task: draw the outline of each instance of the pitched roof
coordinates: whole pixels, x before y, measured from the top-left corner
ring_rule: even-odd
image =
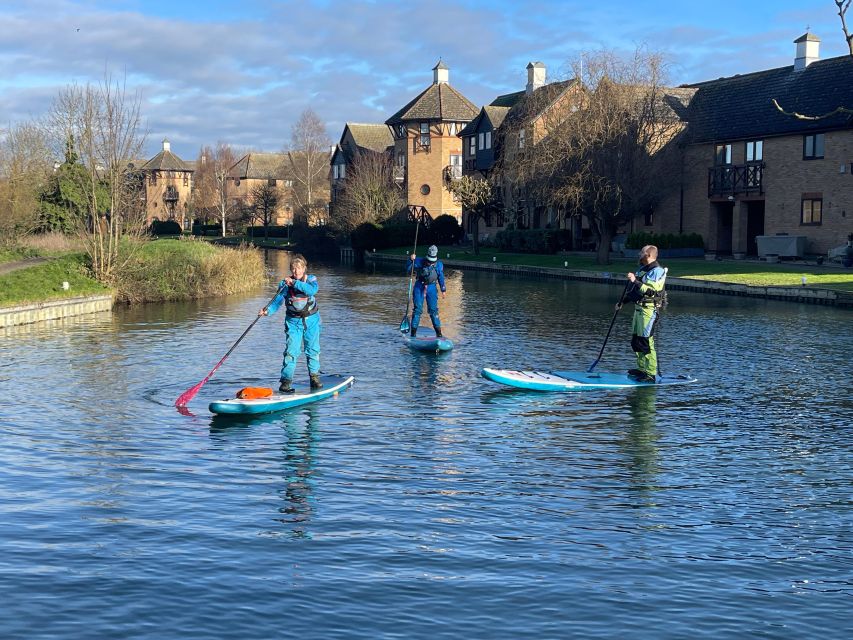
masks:
[[[145,163],[140,169],[144,171],[177,171],[192,172],[193,168],[169,150],[161,150],[159,153]]]
[[[448,83],[440,82],[429,86],[386,121],[385,124],[392,125],[407,121],[428,120],[455,121],[469,121],[477,115],[478,109],[473,103]]]
[[[853,120],[849,113],[839,113],[817,120],[803,120],[781,112],[772,104],[774,98],[785,111],[814,116],[828,114],[840,107],[853,108],[853,56],[847,55],[813,62],[808,67],[796,71],[790,66],[683,86],[696,90],[688,111],[689,127],[692,143],[791,134],[851,127]]]
[[[253,152],[245,155],[234,164],[229,171],[229,176],[241,179],[285,179],[285,168],[286,154],[278,153],[257,153]]]
[[[474,135],[479,131],[481,122],[487,119],[493,129],[498,129],[509,111],[509,107],[497,107],[488,105],[482,107],[478,115],[461,130],[457,135],[463,137]]]
[[[499,96],[492,101],[489,106],[504,107],[509,108],[513,106],[522,98],[526,95],[526,91],[522,90],[522,91],[515,92]]]
[[[341,139],[342,143],[348,128],[353,140],[358,147],[362,149],[367,149],[379,152],[385,151],[389,147],[394,145],[394,141],[392,133],[386,124],[347,123]]]
[[[509,124],[517,124],[524,121],[531,122],[541,115],[573,86],[577,84],[576,78],[567,80],[550,83],[537,88],[529,95],[523,92],[506,114],[503,121]]]

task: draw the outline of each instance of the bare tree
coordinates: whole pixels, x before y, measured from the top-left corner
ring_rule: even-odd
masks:
[[[325,125],[313,110],[307,108],[292,127],[290,149],[287,153],[289,168],[289,176],[293,184],[293,194],[300,221],[309,224],[313,224],[325,208],[328,201],[328,185],[330,142],[325,129]]]
[[[235,155],[229,144],[219,141],[216,146],[211,162],[211,169],[215,191],[214,202],[221,225],[222,238],[226,236],[226,221],[233,216],[238,208],[229,197],[229,173],[236,161]]]
[[[214,149],[210,146],[204,146],[199,150],[193,181],[192,203],[195,216],[202,219],[205,225],[209,217],[218,214],[219,190],[215,172],[215,156]]]
[[[75,226],[90,258],[93,271],[101,281],[109,282],[120,265],[119,241],[124,237],[140,237],[145,231],[145,216],[140,197],[138,175],[131,163],[140,156],[146,135],[141,129],[140,95],[128,93],[125,83],[116,81],[107,73],[99,85],[68,86],[60,92],[51,109],[49,121],[56,145],[64,145],[73,138],[80,161],[85,168],[85,184],[80,186],[85,189],[87,205],[85,215],[76,220]]]
[[[834,0],[835,3],[838,9],[838,13],[841,23],[842,29],[848,48],[850,55],[853,56],[853,35],[849,32],[846,21],[846,14],[851,5],[851,0]]]
[[[52,164],[52,156],[50,147],[42,129],[34,123],[23,123],[11,126],[0,134],[0,244],[9,245],[15,243],[20,236],[28,233],[35,229],[38,223],[39,192],[48,178]]]
[[[448,184],[448,188],[456,197],[462,206],[464,212],[468,213],[468,219],[472,235],[472,247],[475,255],[479,255],[479,237],[478,228],[480,220],[488,220],[490,216],[498,211],[502,206],[499,189],[489,180],[482,178],[476,178],[466,175],[457,180],[453,180]]]
[[[389,154],[366,151],[356,153],[348,166],[344,189],[336,204],[331,225],[346,235],[362,223],[382,221],[398,213],[405,204],[403,194],[395,182],[393,174],[393,161]]]
[[[251,190],[250,197],[250,205],[248,209],[249,214],[252,221],[257,220],[264,228],[264,237],[268,239],[268,227],[272,222],[281,197],[281,193],[276,187],[266,183],[262,183]]]
[[[638,49],[630,59],[624,59],[608,52],[585,55],[574,71],[584,88],[577,104],[546,121],[536,143],[521,150],[506,169],[505,191],[512,190],[552,206],[563,215],[582,215],[587,219],[598,243],[597,262],[608,264],[611,240],[620,228],[638,216],[650,213],[674,182],[672,177],[677,165],[677,154],[671,141],[685,126],[670,105],[671,97],[663,82],[663,65],[660,55]]]

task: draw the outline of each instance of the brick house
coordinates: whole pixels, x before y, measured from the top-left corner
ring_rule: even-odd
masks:
[[[797,39],[794,65],[682,86],[693,93],[687,109],[687,126],[680,175],[672,176],[678,186],[656,209],[653,215],[633,221],[633,229],[667,233],[694,232],[703,235],[707,253],[740,257],[759,255],[759,240],[767,243],[767,236],[790,235],[791,255],[820,254],[845,243],[848,234],[853,232],[853,119],[849,110],[853,108],[853,55],[819,60],[819,39],[809,32]],[[823,118],[804,119],[796,117],[795,113]]]
[[[330,184],[330,216],[334,216],[334,210],[335,204],[345,185],[348,168],[359,154],[372,153],[381,153],[393,158],[394,140],[388,126],[384,124],[346,123],[339,142],[334,148],[331,159]]]
[[[184,161],[171,151],[169,141],[164,138],[161,151],[140,167],[144,183],[144,203],[147,223],[157,220],[163,221],[173,220],[179,223],[182,229],[186,229],[189,221],[189,209],[193,184],[193,165]]]
[[[449,68],[440,60],[433,69],[433,83],[388,119],[385,124],[391,129],[394,143],[395,176],[403,187],[408,205],[425,207],[433,218],[443,214],[453,215],[460,222],[462,215],[461,206],[447,188],[447,180],[454,175],[461,175],[462,157],[462,141],[457,135],[478,113],[476,106],[449,83]]]
[[[293,225],[293,205],[292,182],[288,174],[288,154],[278,153],[262,153],[250,152],[243,156],[230,168],[228,176],[229,185],[228,190],[229,197],[237,210],[251,207],[253,203],[253,190],[260,186],[267,185],[277,190],[279,197],[278,203],[272,218],[272,225]]]

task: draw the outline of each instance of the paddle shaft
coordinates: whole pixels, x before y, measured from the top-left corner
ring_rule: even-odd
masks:
[[[408,317],[411,303],[412,301],[413,286],[414,276],[414,269],[412,266],[412,272],[410,276],[410,281],[408,287],[408,292],[406,312],[405,311],[404,323]],[[416,254],[417,241],[420,221],[419,219],[416,224],[416,230],[415,234],[413,247],[412,254]]]
[[[606,336],[599,352],[598,356],[591,366],[586,371],[591,373],[600,360],[604,352],[608,340],[613,328],[617,316],[622,306],[625,294],[632,283],[629,280],[626,284],[611,320]]]
[[[217,364],[213,368],[203,380],[179,396],[175,403],[175,407],[184,407],[187,403],[193,399],[198,392],[207,382],[224,362],[254,326],[262,316],[259,314],[245,330]],[[275,297],[263,308],[265,312]],[[276,297],[280,290],[276,292]]]

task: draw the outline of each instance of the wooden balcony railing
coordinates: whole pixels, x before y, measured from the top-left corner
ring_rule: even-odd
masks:
[[[763,181],[764,163],[752,163],[743,165],[728,165],[711,167],[708,171],[708,196],[747,195],[764,195]]]

